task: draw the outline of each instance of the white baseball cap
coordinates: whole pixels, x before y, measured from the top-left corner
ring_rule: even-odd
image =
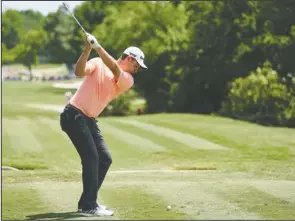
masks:
[[[143,52],[137,47],[132,46],[125,49],[125,51],[123,53],[130,56],[134,58],[143,69],[148,69],[146,65],[144,63],[144,57],[145,57]]]

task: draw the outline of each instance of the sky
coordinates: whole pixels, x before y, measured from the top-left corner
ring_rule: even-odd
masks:
[[[64,1],[2,1],[2,12],[3,12],[8,9],[23,10],[31,9],[33,10],[40,11],[43,15],[47,16],[49,12],[56,12],[59,6],[63,4],[61,3]],[[65,1],[69,6],[72,11],[75,7],[76,6],[82,3],[84,1]]]

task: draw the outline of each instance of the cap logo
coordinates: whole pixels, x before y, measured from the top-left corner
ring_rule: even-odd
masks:
[[[141,56],[139,56],[131,52],[128,53],[135,58],[139,58],[138,57],[142,60],[143,60],[145,59]]]
[[[136,55],[131,52],[128,53],[134,57],[138,57]]]

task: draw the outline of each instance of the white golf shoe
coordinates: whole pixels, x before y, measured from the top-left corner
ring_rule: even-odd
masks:
[[[106,210],[107,207],[105,205],[99,204],[98,203],[98,207],[99,207],[104,210]],[[77,212],[82,212],[82,208],[78,208]]]
[[[115,213],[111,210],[109,210],[103,209],[99,207],[96,208],[91,210],[83,210],[79,213],[83,216],[91,217],[92,216],[100,216],[98,217],[105,216],[111,216]]]

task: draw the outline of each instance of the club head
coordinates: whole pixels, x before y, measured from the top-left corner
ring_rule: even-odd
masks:
[[[67,3],[63,2],[62,3],[63,5],[66,10],[70,13],[72,13],[70,10],[69,5]]]

